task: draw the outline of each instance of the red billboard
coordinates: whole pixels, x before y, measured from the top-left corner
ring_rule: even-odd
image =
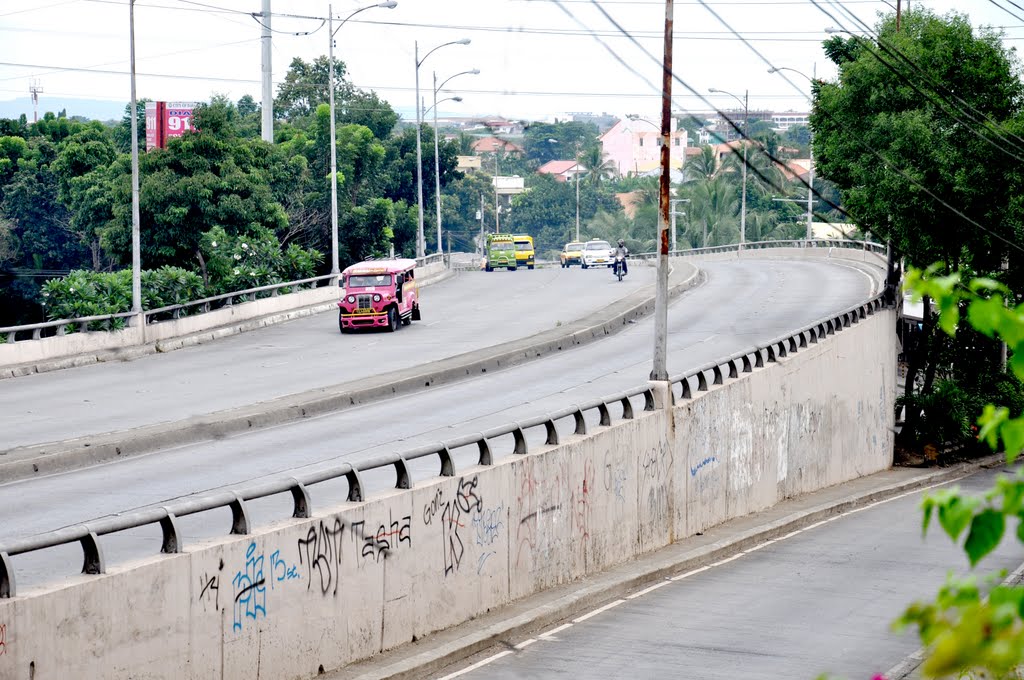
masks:
[[[168,139],[181,136],[187,131],[192,130],[192,117],[194,108],[199,104],[195,102],[146,102],[146,151],[155,148],[165,148]]]

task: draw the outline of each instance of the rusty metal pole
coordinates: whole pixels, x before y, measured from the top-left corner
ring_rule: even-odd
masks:
[[[655,337],[653,367],[650,378],[656,381],[668,381],[667,360],[667,316],[668,298],[670,198],[671,106],[672,73],[673,7],[673,0],[665,0],[665,20],[661,133],[660,161],[661,165],[658,226],[659,236],[655,310]]]

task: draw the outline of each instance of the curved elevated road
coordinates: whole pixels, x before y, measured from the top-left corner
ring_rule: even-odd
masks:
[[[644,383],[650,370],[653,322],[649,318],[608,339],[510,369],[284,426],[274,427],[227,439],[166,450],[112,464],[0,486],[0,514],[5,520],[0,540],[34,534],[213,488],[228,487],[300,467],[364,458],[499,425]],[[707,263],[708,283],[680,297],[670,310],[669,369],[674,374],[738,351],[862,301],[870,292],[870,279],[857,269],[825,262],[747,260]],[[105,540],[109,560],[158,551],[157,530]],[[186,541],[226,532],[227,519],[205,514],[180,519]],[[42,554],[18,559],[18,582],[27,585],[54,573]],[[251,509],[257,523],[290,515],[287,497],[256,502]],[[317,485],[310,490],[316,507],[343,501],[345,483]],[[402,337],[429,341],[432,327],[412,325]],[[435,461],[412,466],[414,478],[437,474]],[[383,473],[366,481],[379,487],[394,482]],[[456,465],[473,462],[467,450]],[[79,561],[72,545],[69,566]],[[487,275],[472,273],[464,279],[474,281]]]
[[[638,265],[621,284],[604,270],[547,269],[519,272],[467,272],[422,290],[423,319],[393,335],[378,333],[340,335],[334,313],[317,315],[160,355],[149,355],[130,362],[110,362],[4,380],[0,396],[0,409],[6,421],[0,450],[173,421],[424,364],[537,333],[587,316],[653,283],[655,269]]]

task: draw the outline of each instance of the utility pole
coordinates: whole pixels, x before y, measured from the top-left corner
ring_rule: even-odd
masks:
[[[659,192],[658,245],[658,266],[656,282],[654,350],[653,355],[653,366],[650,378],[655,381],[668,381],[667,360],[667,331],[668,275],[670,193],[671,113],[673,18],[673,0],[665,0],[665,13],[661,133],[662,145],[660,150],[661,172]]]
[[[273,103],[272,70],[271,15],[271,0],[262,0],[261,25],[262,71],[262,120],[261,137],[265,142],[273,143]]]
[[[495,194],[495,233],[500,233],[500,220],[499,216],[500,210],[498,188],[498,174],[499,170],[498,165],[498,159],[497,146],[495,146],[495,174],[494,178]]]
[[[34,79],[31,82],[29,88],[34,110],[33,123],[38,123],[38,110],[39,96],[43,91],[40,81]]]

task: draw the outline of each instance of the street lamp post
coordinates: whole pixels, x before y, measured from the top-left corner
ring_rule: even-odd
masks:
[[[135,59],[134,0],[129,0],[130,38],[130,91],[131,131],[132,141],[131,145],[132,237],[132,312],[137,315],[142,315],[141,279],[140,215],[140,188],[138,142],[138,132]],[[133,321],[142,325],[143,319],[138,316]]]
[[[437,108],[439,102],[437,98],[438,91],[447,83],[454,78],[460,75],[470,74],[474,75],[479,74],[478,68],[458,73],[448,78],[438,85],[436,72],[433,72],[433,92],[434,138],[435,184],[435,192],[437,239],[437,253],[442,254],[442,231],[441,200],[439,166],[439,150]],[[449,101],[461,102],[462,98],[457,96],[439,100],[442,102]]]
[[[807,215],[806,238],[809,242],[813,237],[813,193],[814,171],[813,140],[813,131],[808,127],[811,134],[809,145],[809,174],[807,204]],[[807,79],[813,86],[813,79],[800,71],[789,67],[773,67],[768,70],[770,74],[785,70],[798,74]],[[816,63],[813,68],[812,72],[816,77]]]
[[[425,257],[424,215],[423,202],[422,157],[422,144],[421,137],[422,115],[419,88],[419,69],[422,64],[432,53],[441,48],[450,45],[468,45],[472,41],[467,38],[454,41],[446,42],[431,49],[420,59],[418,48],[418,41],[414,42],[415,76],[415,105],[417,114],[416,125],[417,160],[417,204],[418,210],[417,257]]]
[[[737,96],[729,92],[714,88],[709,88],[710,93],[719,93],[729,95],[738,101],[744,108],[744,126],[742,135],[743,149],[742,186],[741,203],[741,217],[740,240],[739,247],[741,251],[744,248],[745,240],[746,206],[747,188],[747,163],[748,129],[748,115],[749,111],[748,104],[748,97],[749,91],[745,89],[745,94],[742,100]]]
[[[579,152],[579,147],[577,146],[575,153],[575,200],[576,204],[575,223],[575,238],[578,243],[580,239],[580,214],[579,181],[580,175]]]
[[[340,273],[338,249],[339,245],[337,195],[337,165],[336,142],[334,61],[333,52],[335,35],[347,21],[360,12],[374,8],[384,8],[391,9],[397,6],[397,2],[393,0],[359,8],[350,14],[334,29],[333,24],[333,6],[329,5],[328,27],[329,39],[329,100],[330,116],[331,166],[330,180],[331,184],[331,245],[332,249],[331,262],[331,274],[336,282]]]

